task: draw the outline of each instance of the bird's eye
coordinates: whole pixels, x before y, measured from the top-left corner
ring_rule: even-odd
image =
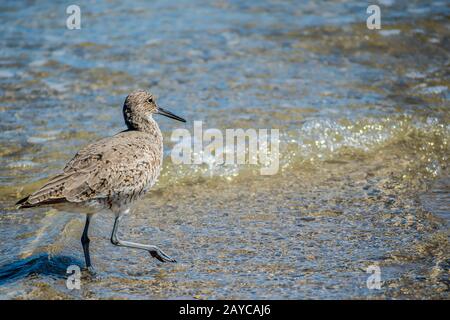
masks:
[[[148,101],[149,103],[153,103],[153,98],[149,98]]]

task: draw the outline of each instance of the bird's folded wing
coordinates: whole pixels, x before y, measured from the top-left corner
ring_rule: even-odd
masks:
[[[92,171],[88,170],[83,170],[81,171],[71,171],[60,174],[52,178],[43,186],[38,190],[29,196],[27,202],[32,205],[43,203],[47,203],[67,201],[72,202],[81,202],[93,196],[94,190],[90,185],[94,182],[92,179]]]
[[[144,158],[141,154],[135,152],[128,143],[123,143],[119,138],[114,141],[110,138],[101,140],[82,149],[68,163],[61,174],[54,177],[50,180],[41,188],[31,195],[27,201],[31,204],[36,204],[42,202],[66,201],[73,202],[82,202],[88,200],[110,197],[117,193],[124,193],[131,192],[133,188],[139,188],[141,184],[145,184],[145,179],[142,179],[142,175],[148,171],[151,164],[148,158]],[[150,159],[154,158],[152,154]]]

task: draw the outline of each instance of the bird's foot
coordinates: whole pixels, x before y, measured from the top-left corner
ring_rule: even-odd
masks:
[[[93,266],[88,266],[90,267],[86,267],[81,270],[85,271],[89,276],[95,276],[97,275],[97,271],[96,270]]]
[[[157,250],[149,250],[149,252],[151,255],[153,257],[162,262],[175,262],[177,261],[166,254],[161,250],[159,249],[155,249]]]
[[[87,269],[87,271],[88,271],[90,275],[94,276],[97,275],[97,271],[96,270],[93,266],[89,266]]]
[[[99,275],[94,267],[90,266],[82,269],[82,279],[86,280],[87,281],[91,281],[97,279]]]

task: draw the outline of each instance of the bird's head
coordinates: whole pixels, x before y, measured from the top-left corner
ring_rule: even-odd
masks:
[[[124,105],[123,110],[125,121],[128,127],[135,127],[138,121],[144,121],[147,119],[151,119],[153,114],[159,114],[182,122],[186,122],[186,120],[158,106],[156,102],[156,98],[149,92],[142,90],[137,90],[128,95],[125,101]]]

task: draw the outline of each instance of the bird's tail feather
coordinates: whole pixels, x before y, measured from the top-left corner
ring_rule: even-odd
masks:
[[[16,205],[18,209],[27,208],[37,207],[39,206],[55,204],[66,202],[66,198],[56,198],[48,199],[35,203],[30,203],[29,200],[30,196],[28,196],[16,202]]]
[[[28,200],[30,196],[29,194],[28,196],[25,196],[27,197],[20,199],[22,200],[17,201],[15,205],[19,208],[23,208],[32,207],[33,205],[28,204]]]
[[[22,208],[29,208],[44,205],[59,203],[66,201],[66,199],[63,195],[61,191],[62,191],[66,182],[70,175],[61,174],[54,177],[38,190],[17,202],[16,205],[19,209]]]

